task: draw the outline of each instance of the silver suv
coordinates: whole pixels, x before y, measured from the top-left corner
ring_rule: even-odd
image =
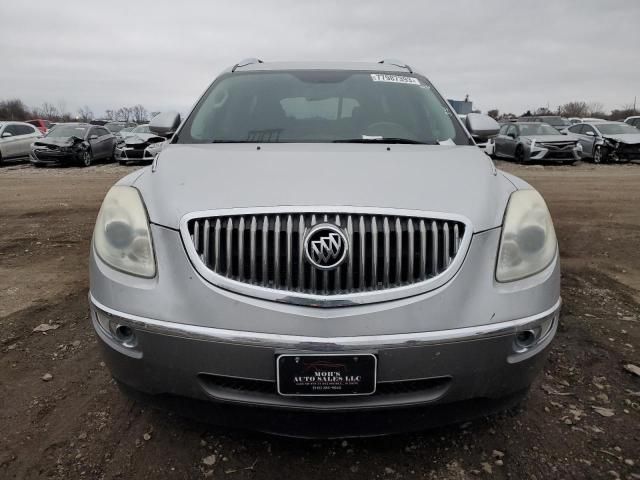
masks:
[[[211,85],[182,124],[177,114],[165,113],[153,118],[151,131],[172,138],[151,166],[124,177],[108,192],[98,216],[91,249],[91,318],[113,375],[126,390],[185,401],[185,397],[207,401],[201,413],[214,421],[274,432],[316,436],[363,435],[427,427],[510,406],[521,399],[541,367],[558,324],[560,301],[560,264],[552,220],[540,194],[522,180],[498,170],[473,141],[497,134],[498,125],[488,117],[471,113],[463,124],[428,79],[396,60],[377,63],[266,63],[249,59],[224,72]]]

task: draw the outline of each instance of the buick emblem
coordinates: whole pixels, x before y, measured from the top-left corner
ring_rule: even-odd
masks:
[[[347,238],[344,233],[338,226],[327,223],[323,223],[314,226],[307,232],[304,241],[304,247],[306,259],[315,267],[322,270],[330,270],[338,267],[346,258],[348,251],[348,243]]]

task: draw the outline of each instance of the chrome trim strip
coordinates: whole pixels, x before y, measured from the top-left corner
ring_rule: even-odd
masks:
[[[253,297],[284,303],[320,307],[335,307],[382,302],[412,296],[436,289],[449,281],[457,272],[462,265],[473,236],[473,230],[470,220],[461,215],[428,211],[388,208],[343,206],[298,206],[254,207],[199,211],[187,214],[182,217],[179,228],[187,254],[197,272],[208,282],[230,291]],[[361,214],[370,215],[382,215],[386,218],[397,216],[424,218],[432,220],[455,221],[465,224],[465,228],[458,254],[445,271],[428,279],[407,285],[380,290],[332,295],[318,295],[253,285],[228,278],[213,271],[202,262],[194,247],[188,228],[190,220],[223,216],[279,214],[286,214],[309,213],[335,214],[340,213],[347,214],[347,232],[351,245],[353,240],[350,228],[353,216]],[[388,225],[383,225],[385,235],[383,277],[385,287],[389,284],[389,241]],[[347,290],[354,288],[353,279],[347,276]],[[431,231],[437,254],[437,232]],[[436,272],[437,265],[433,265],[431,271]],[[311,288],[315,287],[313,275]],[[433,221],[430,228],[436,227]],[[278,277],[276,285],[281,283]],[[316,223],[312,218],[312,224]]]
[[[354,349],[397,347],[406,347],[430,344],[437,344],[475,340],[512,334],[552,315],[558,315],[561,304],[561,298],[550,308],[538,314],[514,320],[478,326],[429,332],[341,337],[315,337],[230,330],[192,325],[151,319],[120,312],[105,306],[95,299],[90,292],[89,300],[92,307],[107,315],[115,317],[137,329],[154,333],[191,339],[243,344],[261,346],[271,348],[288,348],[300,350],[309,349],[313,350],[336,351]]]

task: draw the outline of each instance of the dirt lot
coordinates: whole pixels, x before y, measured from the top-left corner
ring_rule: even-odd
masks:
[[[439,478],[629,478],[640,479],[640,378],[623,369],[626,364],[640,365],[640,165],[553,167],[518,167],[500,162],[500,166],[523,177],[544,193],[554,217],[563,260],[563,314],[560,329],[545,370],[520,411],[426,432],[385,438],[326,441],[303,441],[222,429],[184,419],[123,397],[102,362],[87,316],[87,255],[93,223],[102,198],[109,186],[131,169],[107,164],[84,169],[35,169],[23,165],[0,169],[0,478],[352,478],[356,479]],[[43,334],[32,330],[42,323],[60,326]]]

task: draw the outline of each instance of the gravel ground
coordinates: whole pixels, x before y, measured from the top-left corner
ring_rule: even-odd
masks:
[[[379,479],[419,478],[448,479],[483,478],[609,478],[640,479],[640,377],[624,367],[639,364],[640,311],[640,165],[517,166],[498,161],[498,166],[523,177],[543,193],[553,214],[563,259],[563,308],[561,324],[543,375],[534,384],[527,400],[518,411],[424,432],[381,438],[322,441],[302,441],[221,428],[189,420],[122,396],[103,364],[87,316],[87,256],[92,228],[102,198],[110,185],[133,168],[106,164],[87,168],[36,169],[24,164],[0,168],[0,446],[0,478],[181,478],[328,478]],[[43,323],[48,331],[33,331]]]

